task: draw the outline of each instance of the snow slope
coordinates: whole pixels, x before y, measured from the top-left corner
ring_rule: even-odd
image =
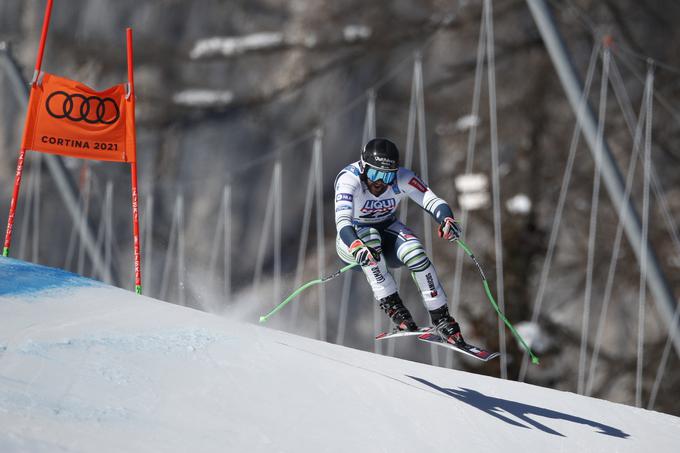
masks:
[[[520,452],[680,452],[680,418],[558,391],[371,354],[226,319],[144,297],[64,272],[0,257],[0,452],[137,452],[410,452],[415,451]]]

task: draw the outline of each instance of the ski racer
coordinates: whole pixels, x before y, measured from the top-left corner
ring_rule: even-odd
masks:
[[[454,241],[460,237],[461,230],[448,204],[440,198],[412,171],[399,165],[399,150],[393,142],[385,138],[374,138],[363,146],[360,160],[345,167],[335,178],[335,220],[337,231],[336,250],[340,258],[348,264],[358,263],[372,289],[375,298],[399,331],[416,331],[418,327],[399,296],[396,283],[388,268],[406,266],[411,272],[437,334],[451,344],[465,344],[458,324],[449,313],[447,298],[433,265],[426,253],[421,242],[411,230],[397,219],[395,213],[401,199],[408,197],[432,215],[439,224],[438,235],[445,240]]]

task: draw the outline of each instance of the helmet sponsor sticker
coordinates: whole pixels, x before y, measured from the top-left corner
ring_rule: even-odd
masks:
[[[412,177],[408,184],[414,187],[419,191],[423,193],[427,192],[427,188],[425,184],[418,178],[416,177]]]
[[[385,157],[376,155],[372,157],[377,161],[377,162],[389,165],[390,167],[391,168],[396,167],[396,162],[395,160],[388,157]]]

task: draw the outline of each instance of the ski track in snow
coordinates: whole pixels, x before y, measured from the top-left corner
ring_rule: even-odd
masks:
[[[60,418],[76,421],[105,421],[128,420],[133,416],[124,406],[114,405],[97,406],[70,395],[70,388],[76,383],[103,381],[115,387],[129,387],[132,392],[137,385],[151,384],[151,380],[130,370],[126,359],[130,353],[145,355],[150,359],[158,359],[158,355],[186,361],[189,367],[193,361],[216,362],[202,354],[208,346],[235,340],[231,337],[198,329],[164,330],[149,334],[111,334],[99,336],[88,336],[77,338],[66,338],[53,341],[37,341],[30,339],[18,346],[13,352],[18,355],[33,356],[47,362],[59,362],[68,366],[68,359],[75,353],[83,356],[78,362],[76,378],[58,395],[42,394],[40,386],[43,381],[43,372],[44,364],[39,366],[30,381],[24,383],[10,380],[0,390],[0,406],[5,409],[19,411],[37,411]],[[9,391],[7,387],[11,388],[13,384],[26,384],[23,391]]]
[[[102,349],[104,353],[141,352],[158,354],[175,355],[183,352],[190,358],[195,357],[192,353],[205,348],[209,345],[218,342],[227,341],[229,337],[221,335],[215,335],[206,331],[188,329],[184,330],[159,332],[154,334],[120,335],[91,336],[87,337],[59,340],[51,342],[39,342],[30,340],[15,351],[21,354],[27,354],[48,355],[48,353],[66,349],[77,349],[89,351],[93,349]]]

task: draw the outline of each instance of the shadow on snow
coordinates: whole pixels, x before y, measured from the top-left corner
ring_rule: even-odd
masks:
[[[444,388],[426,380],[411,376],[407,376],[448,396],[455,398],[507,423],[517,427],[528,428],[532,426],[546,433],[563,437],[564,435],[529,417],[529,415],[535,415],[541,417],[564,420],[590,426],[596,429],[598,433],[624,439],[631,436],[617,428],[580,417],[549,409],[494,397],[487,396],[477,391],[465,388]],[[503,411],[526,423],[524,424],[504,416]]]

